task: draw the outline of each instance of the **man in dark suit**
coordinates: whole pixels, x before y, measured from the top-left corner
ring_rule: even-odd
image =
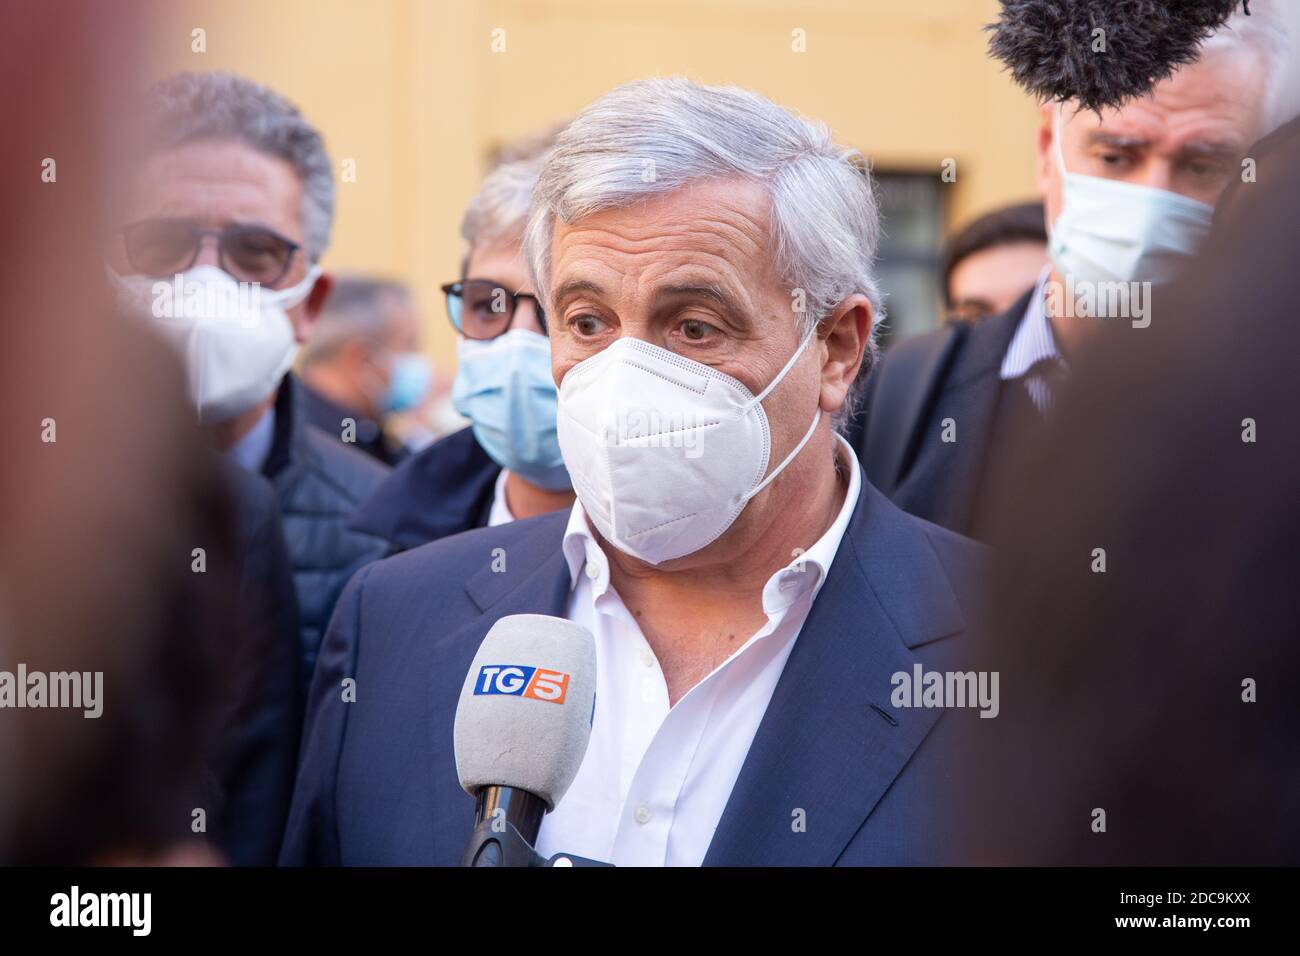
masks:
[[[351,524],[355,530],[387,539],[395,552],[463,531],[539,515],[571,506],[574,495],[560,457],[555,428],[556,389],[551,374],[545,313],[535,295],[521,246],[531,197],[544,154],[536,152],[497,167],[486,177],[462,216],[461,233],[467,248],[460,279],[444,286],[448,316],[458,337],[458,371],[452,390],[453,403],[471,425],[440,439],[399,465],[359,508]]]
[[[1044,104],[1037,140],[1037,179],[1049,222],[1051,263],[1033,288],[1005,313],[967,327],[950,327],[899,344],[872,375],[864,418],[851,435],[871,481],[903,509],[966,535],[987,538],[1007,471],[1015,467],[1013,450],[1036,442],[1079,353],[1104,319],[1129,322],[1137,329],[1178,317],[1160,309],[1161,290],[1204,238],[1217,198],[1241,172],[1240,161],[1252,143],[1277,123],[1269,95],[1284,64],[1276,27],[1259,17],[1239,17],[1204,47],[1202,58],[1156,86],[1151,96],[1099,114],[1056,103]]]
[[[146,130],[125,211],[106,258],[129,308],[149,317],[186,361],[191,398],[214,445],[234,463],[269,480],[274,487],[293,569],[300,623],[302,686],[308,683],[323,630],[346,581],[359,566],[386,553],[385,541],[348,528],[354,510],[387,475],[386,466],[309,424],[301,384],[289,371],[300,344],[306,341],[334,282],[318,263],[328,246],[334,207],[333,172],[321,137],[294,106],[274,91],[231,73],[180,73],[155,85],[145,103]]]
[[[350,582],[327,632],[312,689],[302,758],[281,861],[288,864],[455,864],[472,825],[474,804],[456,780],[452,727],[465,672],[486,631],[503,616],[528,611],[567,618],[592,631],[598,668],[591,738],[574,782],[541,826],[536,849],[546,857],[560,850],[621,865],[941,863],[952,843],[948,739],[965,714],[945,715],[945,701],[903,691],[925,673],[960,667],[983,558],[978,545],[901,512],[865,482],[850,447],[831,428],[871,350],[872,323],[880,298],[870,268],[878,229],[869,174],[861,156],[834,144],[826,131],[747,91],[668,79],[631,83],[597,100],[561,134],[536,186],[526,249],[540,299],[547,303],[561,451],[578,497],[571,509],[444,538],[365,568]],[[996,681],[979,705],[996,713]]]

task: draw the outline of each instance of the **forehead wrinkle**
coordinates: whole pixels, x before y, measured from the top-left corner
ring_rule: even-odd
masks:
[[[553,239],[553,276],[557,290],[569,280],[600,276],[606,295],[623,298],[625,307],[641,300],[640,289],[669,275],[696,284],[722,284],[757,315],[757,301],[767,296],[784,299],[786,292],[774,263],[775,244],[770,236],[771,200],[760,184],[750,181],[718,180],[694,184],[620,208],[603,210],[567,223],[557,222]]]
[[[135,191],[135,205],[164,215],[200,217],[211,224],[241,223],[265,225],[299,242],[302,238],[301,207],[302,184],[287,161],[226,140],[218,140],[210,145],[220,153],[220,161],[212,154],[202,152],[201,143],[189,143],[152,154],[145,163]]]
[[[640,220],[604,222],[592,222],[593,216],[564,227],[561,238],[567,243],[576,246],[590,244],[630,255],[650,251],[694,251],[722,254],[719,250],[732,249],[747,258],[764,251],[765,227],[751,219],[749,229],[724,220],[686,221],[678,220],[670,223]]]
[[[717,231],[692,227],[682,230],[644,235],[630,235],[624,230],[603,228],[589,225],[568,228],[557,237],[557,245],[562,245],[557,256],[557,267],[580,258],[615,256],[635,261],[651,257],[663,257],[674,268],[680,265],[694,265],[704,270],[726,274],[739,273],[745,266],[758,266],[765,277],[771,272],[771,252],[763,242],[754,241],[741,230],[727,229],[727,236],[719,236]]]
[[[583,255],[581,248],[567,249],[559,264],[560,270],[572,270],[574,274],[560,281],[556,294],[558,302],[561,289],[575,281],[589,280],[600,286],[605,296],[617,296],[619,288],[630,276],[637,276],[637,286],[651,293],[657,285],[716,285],[727,289],[742,305],[752,308],[754,299],[752,285],[741,272],[741,267],[721,254],[695,249],[681,249],[668,254],[662,249],[643,249],[631,251],[620,251],[613,262],[606,256]],[[612,282],[593,277],[592,272],[614,274],[617,278]],[[609,248],[596,242],[595,248],[607,252]]]

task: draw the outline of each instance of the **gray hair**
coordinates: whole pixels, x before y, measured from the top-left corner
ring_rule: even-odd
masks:
[[[460,233],[470,249],[482,243],[520,243],[528,220],[533,190],[546,157],[543,153],[532,158],[501,164],[485,177],[478,191],[468,205],[462,219]]]
[[[539,296],[545,301],[550,280],[551,248],[556,218],[568,224],[603,210],[627,207],[646,197],[667,193],[696,181],[741,176],[762,184],[770,197],[774,263],[796,309],[802,304],[801,326],[806,333],[849,296],[859,292],[870,300],[876,320],[858,380],[862,382],[875,357],[874,330],[882,316],[881,295],[872,272],[881,227],[868,165],[860,152],[835,144],[825,124],[805,120],[757,94],[737,87],[705,86],[677,76],[632,82],[609,92],[583,110],[560,135],[540,175],[525,239],[525,254]]]
[[[149,117],[149,148],[170,148],[201,139],[233,139],[290,163],[301,181],[303,190],[301,217],[305,249],[310,259],[316,262],[328,247],[335,205],[335,189],[332,166],[319,131],[312,127],[293,104],[271,89],[229,72],[194,73],[186,72],[169,77],[155,85],[150,92]]]
[[[1261,138],[1300,113],[1300,101],[1296,87],[1296,56],[1291,29],[1276,0],[1252,0],[1249,15],[1240,10],[1202,44],[1201,55],[1203,59],[1215,54],[1230,53],[1244,55],[1263,64],[1266,84],[1261,120],[1264,126],[1257,133]]]
[[[343,276],[338,278],[319,315],[313,324],[311,334],[303,346],[299,361],[303,368],[333,358],[347,342],[362,339],[374,347],[382,342],[391,322],[391,305],[394,301],[409,302],[411,298],[408,287],[399,281],[365,276]]]

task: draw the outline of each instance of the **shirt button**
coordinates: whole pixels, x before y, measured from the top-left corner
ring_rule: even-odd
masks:
[[[585,569],[586,576],[593,581],[599,577],[599,569],[595,564],[588,562]]]
[[[644,666],[648,668],[654,666],[655,662],[655,657],[649,650],[643,650],[641,653],[641,660]]]
[[[641,805],[635,809],[634,817],[637,823],[643,825],[649,822],[653,814],[648,807]]]

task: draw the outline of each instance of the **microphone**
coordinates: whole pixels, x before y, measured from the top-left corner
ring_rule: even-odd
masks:
[[[1084,108],[1097,112],[1103,107],[1118,107],[1134,97],[1143,96],[1182,65],[1197,60],[1200,45],[1232,16],[1240,4],[1249,15],[1249,0],[1130,0],[1122,4],[1111,0],[1002,0],[999,21],[985,28],[993,33],[989,46],[991,55],[1004,63],[1018,84],[1043,101],[1078,100]],[[1105,48],[1098,48],[1099,35]]]
[[[594,639],[588,628],[557,617],[521,613],[500,618],[485,636],[465,678],[454,721],[454,750],[459,783],[476,801],[476,824],[461,861],[462,866],[548,866],[533,850],[544,814],[557,806],[578,773],[589,741],[594,707],[596,672]],[[562,866],[589,862],[566,854]]]

